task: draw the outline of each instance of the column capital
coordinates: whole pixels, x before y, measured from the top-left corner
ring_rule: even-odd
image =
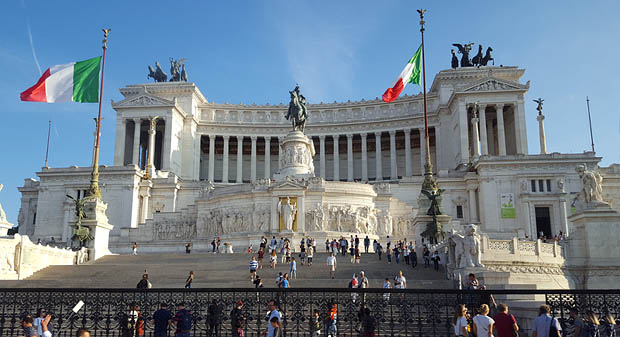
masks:
[[[366,139],[368,134],[367,132],[362,132],[364,133],[360,133],[360,136],[364,139]]]
[[[236,137],[238,141],[242,141],[244,138],[244,136],[240,135],[238,136],[236,136]]]
[[[390,130],[389,133],[391,137],[394,137],[396,134],[396,130]]]
[[[228,141],[230,137],[229,135],[223,135],[223,139],[226,141]]]
[[[403,130],[405,134],[406,135],[410,135],[411,133],[411,129],[408,128]]]
[[[132,118],[135,123],[142,123],[140,122],[144,119],[140,118]]]
[[[483,111],[484,110],[486,109],[487,105],[486,103],[479,103],[478,106],[479,106],[479,110]]]
[[[346,136],[349,140],[353,138],[353,134],[346,134]]]
[[[256,142],[258,137],[256,136],[250,136],[251,142],[255,143]]]
[[[210,141],[215,141],[216,135],[212,134],[210,134],[209,137]]]
[[[324,135],[320,135],[318,136],[320,140],[320,141],[324,141],[326,136]]]
[[[502,103],[497,103],[499,104],[495,104],[495,108],[498,110],[503,110],[503,107],[506,105]]]
[[[382,132],[374,132],[375,136],[375,137],[379,137],[380,139]]]
[[[335,134],[337,135],[332,135],[333,139],[339,139],[340,138],[340,134]]]
[[[271,141],[271,136],[264,136],[264,139],[266,143],[270,143]]]
[[[479,118],[477,117],[475,117],[471,119],[471,123],[475,125],[479,122]]]

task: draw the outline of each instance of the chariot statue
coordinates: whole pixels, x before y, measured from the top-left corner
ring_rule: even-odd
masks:
[[[154,70],[152,66],[148,66],[149,72],[149,73],[146,78],[152,78],[157,82],[166,82],[167,80],[168,75],[163,71],[159,62],[155,62],[155,64],[156,68]]]
[[[305,123],[307,117],[306,98],[300,94],[299,86],[297,85],[293,91],[289,91],[290,95],[290,101],[287,113],[284,117],[292,122],[293,130],[298,130],[302,132],[304,131]]]

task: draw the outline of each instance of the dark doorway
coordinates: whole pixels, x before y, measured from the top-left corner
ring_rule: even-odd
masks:
[[[541,231],[546,238],[552,238],[551,228],[550,209],[549,207],[535,207],[536,225],[537,232],[536,233],[537,237],[541,237],[540,236]]]

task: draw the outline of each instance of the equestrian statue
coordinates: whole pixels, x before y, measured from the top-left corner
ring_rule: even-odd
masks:
[[[300,94],[299,85],[297,85],[293,91],[289,91],[290,95],[290,101],[289,105],[288,110],[285,116],[286,119],[292,121],[293,130],[298,130],[304,132],[305,123],[307,118],[306,100],[304,96]]]

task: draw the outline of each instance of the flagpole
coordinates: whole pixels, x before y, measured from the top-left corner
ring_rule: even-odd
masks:
[[[589,125],[591,140],[592,152],[594,153],[595,151],[593,138],[593,134],[592,127],[590,110],[589,101],[589,97],[587,96],[586,98],[588,114],[589,121]]]
[[[433,169],[430,154],[430,144],[428,123],[427,102],[426,81],[425,74],[426,76],[425,65],[425,47],[424,38],[425,26],[424,15],[426,11],[425,9],[416,10],[420,16],[420,26],[422,51],[423,93],[424,116],[425,136],[426,155],[424,169],[425,167],[424,180],[422,187],[423,190],[436,192],[438,188],[432,172]]]
[[[103,45],[103,50],[102,65],[100,86],[99,103],[98,116],[96,122],[96,130],[94,152],[90,187],[88,192],[88,196],[97,199],[101,200],[101,193],[99,187],[99,150],[100,140],[101,118],[103,91],[104,76],[105,66],[105,59],[107,47],[107,39],[110,29],[103,29],[104,34]]]
[[[47,168],[48,168],[48,159],[50,140],[51,124],[51,120],[49,120],[48,128],[47,143],[45,160],[45,164],[44,167]]]

